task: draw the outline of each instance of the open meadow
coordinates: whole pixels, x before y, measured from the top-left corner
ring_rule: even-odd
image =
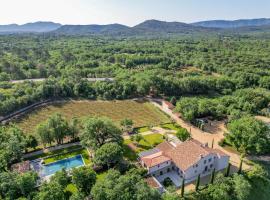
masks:
[[[120,121],[126,118],[132,119],[134,123],[134,127],[152,126],[167,123],[171,121],[165,114],[148,102],[142,101],[127,100],[121,101],[86,101],[88,100],[77,101],[71,100],[73,101],[66,101],[54,103],[50,105],[38,108],[24,115],[18,119],[15,123],[27,134],[33,134],[37,125],[42,122],[46,120],[50,116],[55,113],[60,113],[68,120],[74,117],[76,117],[82,120],[86,117],[105,116],[112,119],[115,123],[119,124]]]

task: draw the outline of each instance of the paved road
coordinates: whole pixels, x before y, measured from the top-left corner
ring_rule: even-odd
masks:
[[[17,83],[22,83],[26,81],[37,82],[41,82],[46,80],[46,78],[38,78],[36,79],[32,79],[16,80],[12,80],[9,82],[14,83],[16,84]],[[114,78],[87,78],[85,79],[89,81],[89,82],[104,81],[114,81]]]

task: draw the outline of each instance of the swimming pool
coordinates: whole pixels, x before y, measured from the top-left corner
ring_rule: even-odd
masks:
[[[65,159],[58,161],[45,165],[42,166],[40,174],[43,177],[55,174],[56,172],[61,170],[63,169],[68,170],[77,167],[85,165],[83,159],[81,155],[77,155],[77,156]]]

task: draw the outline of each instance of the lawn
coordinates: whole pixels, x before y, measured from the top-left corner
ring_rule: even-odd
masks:
[[[87,150],[85,149],[81,149],[73,151],[66,153],[62,154],[47,158],[48,159],[44,159],[44,164],[48,164],[60,160],[73,157],[77,155],[82,155],[83,160],[86,165],[92,164],[91,163],[91,161]]]
[[[163,135],[159,134],[149,134],[151,135],[147,135],[143,136],[144,139],[140,141],[138,145],[136,146],[137,150],[135,151],[134,151],[128,147],[128,144],[130,144],[133,142],[129,139],[126,139],[124,142],[124,156],[129,159],[129,160],[134,161],[137,159],[137,154],[143,151],[145,151],[155,147],[157,145],[163,142],[164,140]]]
[[[177,124],[175,123],[168,123],[161,125],[162,128],[170,130],[175,130],[176,131],[180,130],[181,127]]]
[[[148,126],[144,126],[146,127],[135,128],[134,132],[135,131],[137,133],[141,133],[146,132],[151,130],[152,129]]]
[[[60,102],[40,108],[36,109],[29,113],[25,115],[16,121],[17,125],[27,134],[33,134],[37,125],[46,120],[50,116],[55,113],[60,113],[69,120],[74,117],[82,119],[89,116],[105,116],[112,119],[115,123],[119,124],[120,121],[126,118],[132,119],[134,123],[134,127],[138,127],[153,126],[170,122],[169,116],[167,116],[157,108],[150,103],[146,101],[135,101],[131,100],[115,101],[91,101],[85,100],[79,101],[75,101],[71,100],[73,101]]]

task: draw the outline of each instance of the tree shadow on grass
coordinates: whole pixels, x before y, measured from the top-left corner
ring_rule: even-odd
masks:
[[[131,161],[135,161],[137,160],[137,156],[136,152],[133,151],[128,145],[124,144],[123,147],[124,152],[123,153],[125,158],[126,158]]]

